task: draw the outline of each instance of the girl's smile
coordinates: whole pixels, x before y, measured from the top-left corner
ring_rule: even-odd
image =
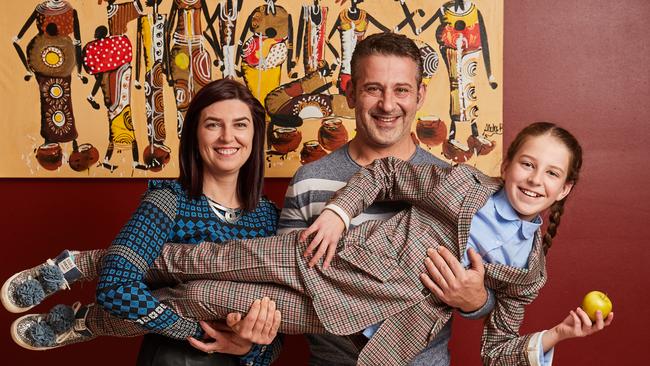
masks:
[[[505,181],[504,186],[509,201],[522,220],[532,220],[543,211],[550,207],[553,203],[562,199],[570,192],[573,184],[566,182],[567,173],[571,154],[567,147],[556,138],[548,134],[538,136],[528,137],[514,157],[512,161],[504,161],[502,168],[502,177]]]

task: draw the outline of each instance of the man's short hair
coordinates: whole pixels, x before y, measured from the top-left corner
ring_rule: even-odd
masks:
[[[361,59],[373,55],[396,56],[409,58],[415,62],[417,68],[416,79],[418,87],[422,81],[423,67],[420,51],[415,42],[408,37],[402,34],[392,33],[378,33],[368,36],[357,44],[353,53],[351,61],[351,80],[354,85],[357,73],[356,68]]]

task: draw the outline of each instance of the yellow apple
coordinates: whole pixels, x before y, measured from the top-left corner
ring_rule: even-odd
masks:
[[[612,303],[605,293],[598,291],[591,291],[583,299],[581,307],[587,314],[592,321],[596,321],[596,313],[599,309],[605,319],[612,309]]]

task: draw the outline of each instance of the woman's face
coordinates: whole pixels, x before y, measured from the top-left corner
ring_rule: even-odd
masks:
[[[231,99],[213,103],[201,111],[197,133],[199,149],[204,168],[204,174],[222,175],[237,175],[240,169],[250,157],[253,143],[254,129],[253,119],[248,105],[237,99]]]

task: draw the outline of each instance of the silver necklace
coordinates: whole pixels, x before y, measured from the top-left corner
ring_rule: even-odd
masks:
[[[206,196],[206,197],[211,208],[218,218],[230,224],[234,224],[242,217],[243,212],[240,208],[234,209],[223,206]]]

